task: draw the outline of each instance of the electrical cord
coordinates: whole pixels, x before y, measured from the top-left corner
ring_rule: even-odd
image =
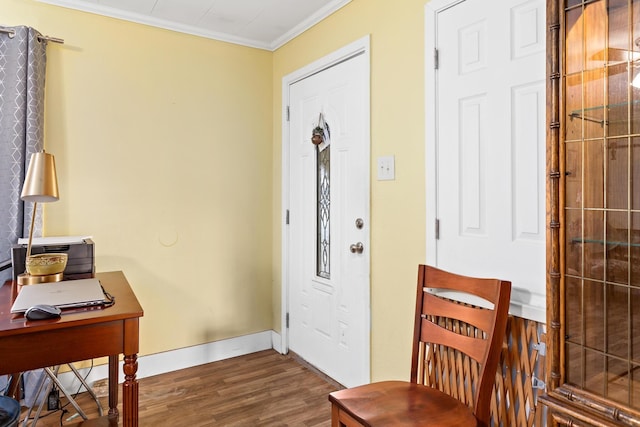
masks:
[[[68,421],[80,415],[77,413],[75,414],[65,420],[64,419],[64,415],[70,413],[66,408],[72,403],[68,401],[65,405],[60,408],[62,412],[60,417],[61,427],[63,422],[64,421]],[[94,361],[95,360],[91,359],[91,365],[86,373],[83,378],[84,382],[86,383],[88,378],[92,371],[94,367]],[[75,393],[72,394],[72,399],[76,399],[80,394],[83,384],[82,386],[82,382],[78,387]]]
[[[71,404],[68,400],[65,405],[61,405],[60,399],[58,394],[58,402],[57,409],[48,411],[38,417],[40,419],[51,416],[56,413],[60,411],[60,426],[63,426],[65,415],[70,413],[67,407]],[[92,371],[94,367],[94,361],[95,360],[91,359],[91,364],[87,372],[82,379],[86,382]],[[82,388],[82,382],[78,387],[75,393],[70,396],[75,399],[79,396]],[[35,420],[35,417],[30,417],[22,421],[25,422]],[[54,383],[52,390],[57,390]]]
[[[104,308],[110,307],[114,305],[115,303],[115,297],[105,290],[102,284],[100,285],[103,293],[106,298],[106,300],[103,305]]]

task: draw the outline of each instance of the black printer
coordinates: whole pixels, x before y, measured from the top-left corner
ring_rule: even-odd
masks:
[[[67,264],[63,273],[64,280],[80,279],[93,277],[95,272],[94,253],[94,242],[89,238],[73,239],[59,238],[61,239],[52,238],[34,239],[32,243],[31,252],[32,255],[45,253],[66,253],[68,257]],[[17,244],[12,247],[13,280],[17,280],[17,276],[25,272],[25,267],[27,244]]]

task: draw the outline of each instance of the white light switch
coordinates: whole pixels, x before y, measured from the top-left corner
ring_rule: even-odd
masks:
[[[386,156],[384,157],[378,157],[377,164],[377,178],[379,181],[384,180],[395,180],[395,175],[394,156]]]

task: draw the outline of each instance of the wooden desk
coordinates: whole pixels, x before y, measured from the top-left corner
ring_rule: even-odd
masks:
[[[106,291],[115,297],[115,304],[107,308],[86,308],[69,311],[64,311],[60,319],[29,321],[21,315],[10,314],[10,310],[15,294],[15,283],[8,281],[0,289],[0,375],[9,374],[50,366],[108,356],[109,364],[109,414],[96,420],[83,421],[80,426],[116,426],[118,421],[118,359],[120,354],[124,354],[123,413],[123,426],[128,427],[138,427],[138,383],[136,378],[137,366],[137,354],[139,350],[139,318],[143,315],[143,311],[136,297],[122,272],[97,273],[96,275]]]

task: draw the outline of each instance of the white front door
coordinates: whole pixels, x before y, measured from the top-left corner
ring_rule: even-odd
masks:
[[[437,61],[431,82],[435,90],[435,103],[431,119],[434,125],[433,142],[428,154],[434,160],[429,199],[435,202],[428,217],[429,262],[441,268],[468,275],[497,277],[513,282],[512,300],[519,315],[545,321],[545,95],[545,2],[541,0],[466,0],[432,2],[435,9],[433,27]]]
[[[288,210],[287,240],[288,258],[287,278],[288,284],[288,345],[291,350],[335,380],[348,387],[370,382],[369,355],[370,351],[369,322],[370,303],[369,280],[369,115],[368,54],[360,51],[289,85]],[[324,128],[325,143],[319,147],[312,143],[313,130],[319,126]]]

